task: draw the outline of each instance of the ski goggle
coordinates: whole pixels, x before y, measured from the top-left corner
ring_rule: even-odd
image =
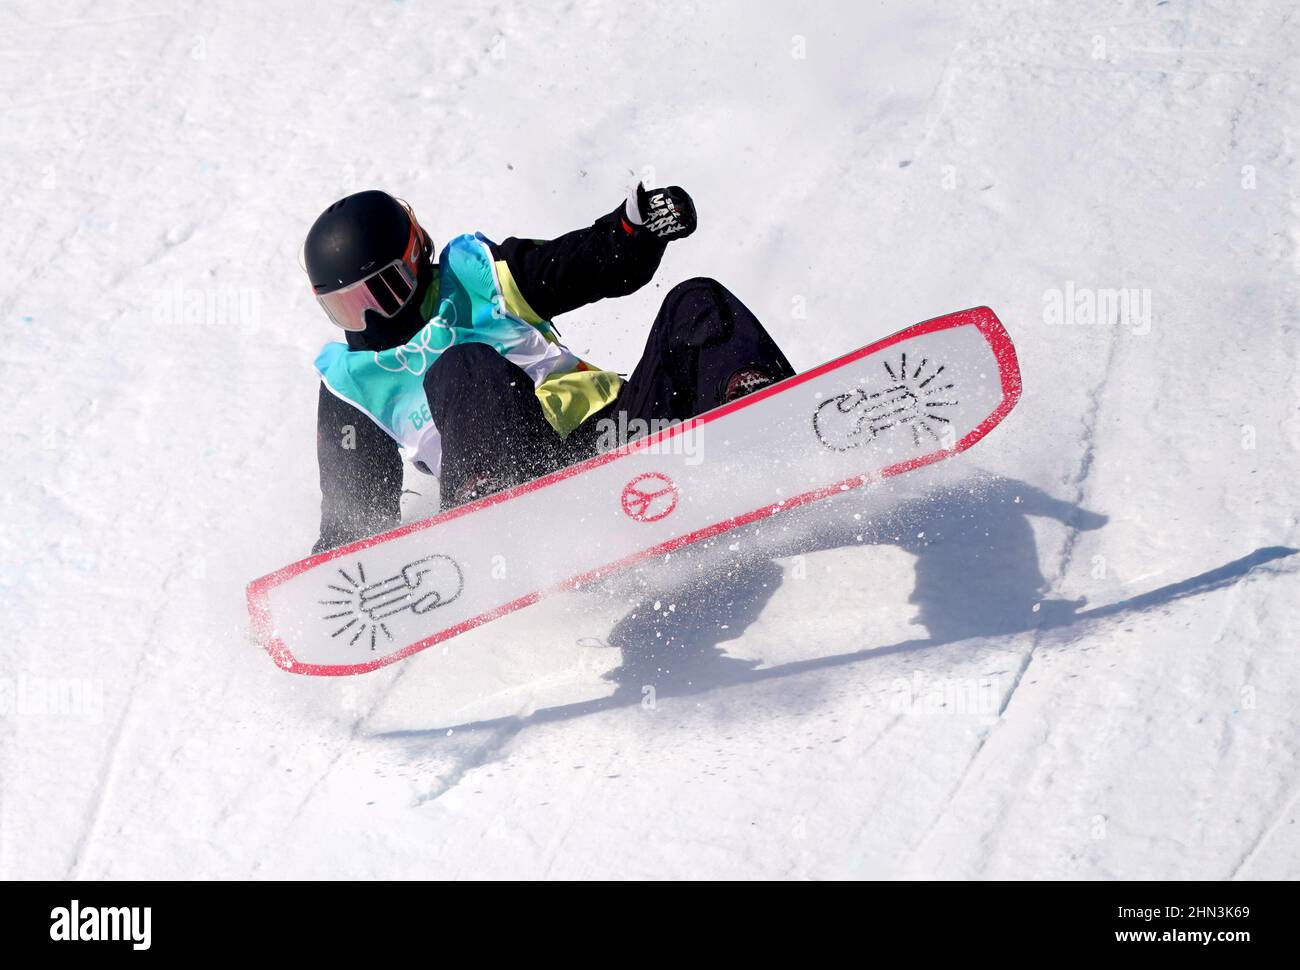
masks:
[[[317,295],[318,302],[334,324],[348,332],[360,332],[366,330],[365,313],[371,311],[389,319],[410,302],[415,293],[423,247],[423,237],[412,214],[410,236],[402,257],[382,267],[356,282],[337,290]]]

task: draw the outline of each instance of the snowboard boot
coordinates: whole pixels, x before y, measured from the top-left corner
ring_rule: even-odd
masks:
[[[456,507],[503,490],[507,487],[508,483],[498,476],[490,475],[471,475],[464,480],[454,491],[450,502],[443,507],[448,508]]]
[[[745,396],[772,384],[776,381],[768,372],[756,367],[747,367],[736,371],[727,379],[722,395],[723,403],[729,403],[741,397]]]

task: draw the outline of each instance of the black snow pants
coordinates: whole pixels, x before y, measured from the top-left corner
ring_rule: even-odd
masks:
[[[784,355],[753,314],[734,295],[714,279],[694,278],[677,285],[667,294],[651,328],[642,357],[615,400],[562,440],[545,418],[532,381],[524,371],[486,344],[460,344],[445,351],[426,373],[425,384],[431,415],[442,437],[441,491],[444,509],[456,503],[452,498],[479,478],[494,478],[498,487],[516,484],[595,455],[599,421],[625,413],[625,420],[688,419],[723,404],[728,380],[741,369],[758,368],[778,381],[795,373]]]

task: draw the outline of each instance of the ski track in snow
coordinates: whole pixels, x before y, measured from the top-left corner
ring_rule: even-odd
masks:
[[[1249,847],[1237,865],[1233,868],[1230,879],[1241,879],[1264,848],[1278,831],[1282,825],[1293,821],[1292,817],[1300,799],[1300,785],[1295,790],[1282,806],[1278,812],[1274,814],[1266,828],[1262,830],[1259,836]]]
[[[0,723],[0,877],[612,877],[1295,878],[1300,849],[1300,675],[1292,661],[1300,575],[1300,355],[1296,346],[1297,16],[1282,2],[1086,2],[1056,9],[1026,2],[789,5],[727,3],[643,11],[599,3],[502,5],[337,4],[275,27],[253,0],[151,11],[133,2],[22,2],[1,12],[0,112],[10,210],[0,267],[1,380],[14,394],[1,478],[0,601],[11,624],[0,680],[68,678],[98,690],[93,711],[7,715]],[[609,211],[636,178],[688,187],[701,211],[701,231],[671,248],[653,285],[559,321],[569,345],[593,361],[628,371],[664,292],[689,275],[716,275],[753,307],[801,370],[928,316],[986,302],[999,312],[1020,350],[1026,397],[1005,424],[966,456],[914,476],[925,502],[888,513],[867,493],[827,502],[812,521],[792,516],[590,593],[561,595],[371,676],[342,680],[285,676],[247,642],[243,583],[305,553],[316,527],[313,355],[330,332],[294,264],[304,227],[339,194],[380,185],[408,198],[436,234],[555,235]],[[1043,293],[1071,281],[1081,288],[1147,288],[1153,308],[1150,332],[1044,324]],[[166,294],[210,296],[227,290],[258,298],[252,320],[187,319]],[[952,698],[988,684],[994,704],[968,711]],[[377,40],[363,55],[345,42],[360,31]],[[655,28],[666,16],[690,28],[669,38]],[[998,623],[1034,600],[1044,613]]]
[[[125,702],[111,734],[106,758],[92,794],[90,811],[72,850],[71,859],[64,877],[68,880],[78,878],[83,867],[84,857],[93,847],[106,798],[110,791],[112,780],[119,767],[119,756],[126,729],[135,707],[136,691],[149,658],[148,652],[140,652],[130,678],[130,684]],[[167,588],[180,571],[179,556],[160,584],[163,598],[157,611],[152,618],[144,642],[150,642],[168,603],[166,598]]]
[[[921,840],[917,850],[922,849],[945,817],[944,809],[956,802],[966,788],[968,781],[982,766],[982,760],[992,735],[1007,724],[1003,717],[1015,698],[1027,672],[1033,664],[1042,636],[1041,631],[1033,634],[997,710],[998,720],[982,733],[955,785]],[[1087,485],[1096,450],[1096,426],[1119,346],[1115,331],[1109,335],[1101,374],[1087,394],[1087,407],[1082,417],[1081,452],[1072,482],[1074,490],[1071,500],[1076,507],[1083,507],[1087,498]],[[1065,535],[1051,587],[1054,591],[1067,579],[1079,533],[1077,528],[1070,528]],[[946,110],[949,96],[948,81],[954,74],[951,61],[945,71],[944,91],[940,115]],[[933,125],[926,131],[928,140]]]

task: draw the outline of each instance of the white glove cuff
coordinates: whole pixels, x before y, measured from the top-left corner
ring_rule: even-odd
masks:
[[[636,187],[632,189],[626,200],[625,207],[626,218],[630,224],[637,226],[641,226],[644,221],[639,209],[638,197],[638,193],[640,189],[640,182]]]

